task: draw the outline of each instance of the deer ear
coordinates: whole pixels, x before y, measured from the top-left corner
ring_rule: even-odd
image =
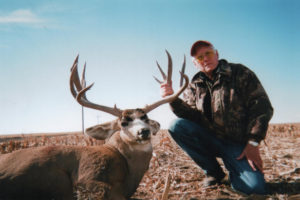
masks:
[[[85,130],[85,134],[89,135],[89,136],[94,138],[95,139],[100,140],[104,140],[109,138],[116,132],[120,130],[120,128],[118,124],[118,117],[117,119],[101,124],[96,125],[88,128]]]
[[[156,135],[157,133],[160,129],[160,124],[154,120],[149,120],[149,124],[151,128],[151,131],[153,135]]]
[[[154,130],[156,131],[151,133],[155,136],[157,134],[158,130]]]

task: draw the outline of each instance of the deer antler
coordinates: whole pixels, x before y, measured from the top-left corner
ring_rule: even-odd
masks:
[[[154,103],[150,105],[147,105],[143,110],[147,113],[161,105],[167,103],[174,101],[175,99],[179,97],[179,96],[186,88],[188,86],[189,80],[188,78],[184,73],[186,62],[185,56],[183,64],[181,72],[180,70],[181,78],[182,79],[186,80],[185,81],[184,85],[174,94],[171,96],[165,98]],[[172,59],[168,51],[166,49],[166,51],[168,58],[168,75],[166,76],[165,74],[158,63],[157,64],[158,67],[163,77],[164,81],[161,81],[155,77],[154,78],[157,82],[161,84],[164,82],[171,83],[172,71]]]
[[[182,66],[181,73],[184,74],[185,73],[186,61],[186,57],[184,54],[184,61]],[[183,84],[183,76],[181,76],[180,81],[180,88]]]
[[[112,108],[101,105],[96,104],[91,102],[87,99],[85,94],[87,90],[88,90],[92,87],[94,83],[93,83],[87,87],[86,88],[85,73],[86,65],[85,63],[84,67],[81,80],[80,82],[77,66],[78,68],[78,61],[79,55],[78,55],[75,60],[71,69],[70,84],[70,89],[73,96],[78,102],[80,104],[85,107],[86,107],[102,111],[111,114],[115,116],[120,117],[123,111],[117,108],[116,105]]]

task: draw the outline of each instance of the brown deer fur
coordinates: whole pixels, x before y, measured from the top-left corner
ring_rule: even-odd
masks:
[[[74,189],[82,189],[98,199],[112,199],[119,200],[128,198],[133,195],[149,165],[152,154],[151,135],[143,140],[137,141],[133,133],[126,131],[130,127],[130,123],[119,131],[115,132],[105,144],[101,146],[77,147],[79,146],[55,146],[31,148],[20,150],[0,156],[0,199],[75,199]],[[159,129],[159,124],[152,120],[146,118],[145,123],[154,135]],[[137,119],[142,115],[145,116],[142,110],[138,109],[132,111],[130,116],[133,121]],[[101,125],[97,125],[92,129],[86,130],[94,130],[93,134],[95,134],[95,128]],[[100,127],[99,134],[105,134]],[[115,129],[119,130],[121,125]],[[122,119],[118,119],[119,124]]]

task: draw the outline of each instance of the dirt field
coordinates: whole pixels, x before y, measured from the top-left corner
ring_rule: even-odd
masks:
[[[300,123],[296,124],[276,124],[270,126],[266,140],[261,145],[261,151],[264,162],[265,177],[268,183],[270,194],[265,196],[246,196],[233,192],[228,185],[223,185],[216,187],[203,187],[203,182],[204,175],[200,168],[176,145],[165,130],[160,131],[153,142],[154,146],[154,155],[151,161],[150,166],[133,198],[147,200],[160,199],[165,187],[166,178],[169,176],[170,180],[170,186],[168,194],[168,199],[175,200],[217,199],[286,199],[293,200],[300,199]],[[7,153],[19,149],[37,146],[50,145],[80,145],[87,146],[103,144],[103,141],[97,141],[93,139],[86,138],[80,134],[71,133],[60,136],[54,133],[51,137],[41,134],[37,137],[33,135],[29,136],[18,135],[13,138],[9,137],[0,137],[0,153]]]

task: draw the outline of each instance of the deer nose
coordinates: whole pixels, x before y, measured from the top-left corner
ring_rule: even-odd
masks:
[[[143,139],[147,139],[150,134],[150,130],[148,128],[145,128],[141,129],[138,133],[139,136],[140,134]]]

